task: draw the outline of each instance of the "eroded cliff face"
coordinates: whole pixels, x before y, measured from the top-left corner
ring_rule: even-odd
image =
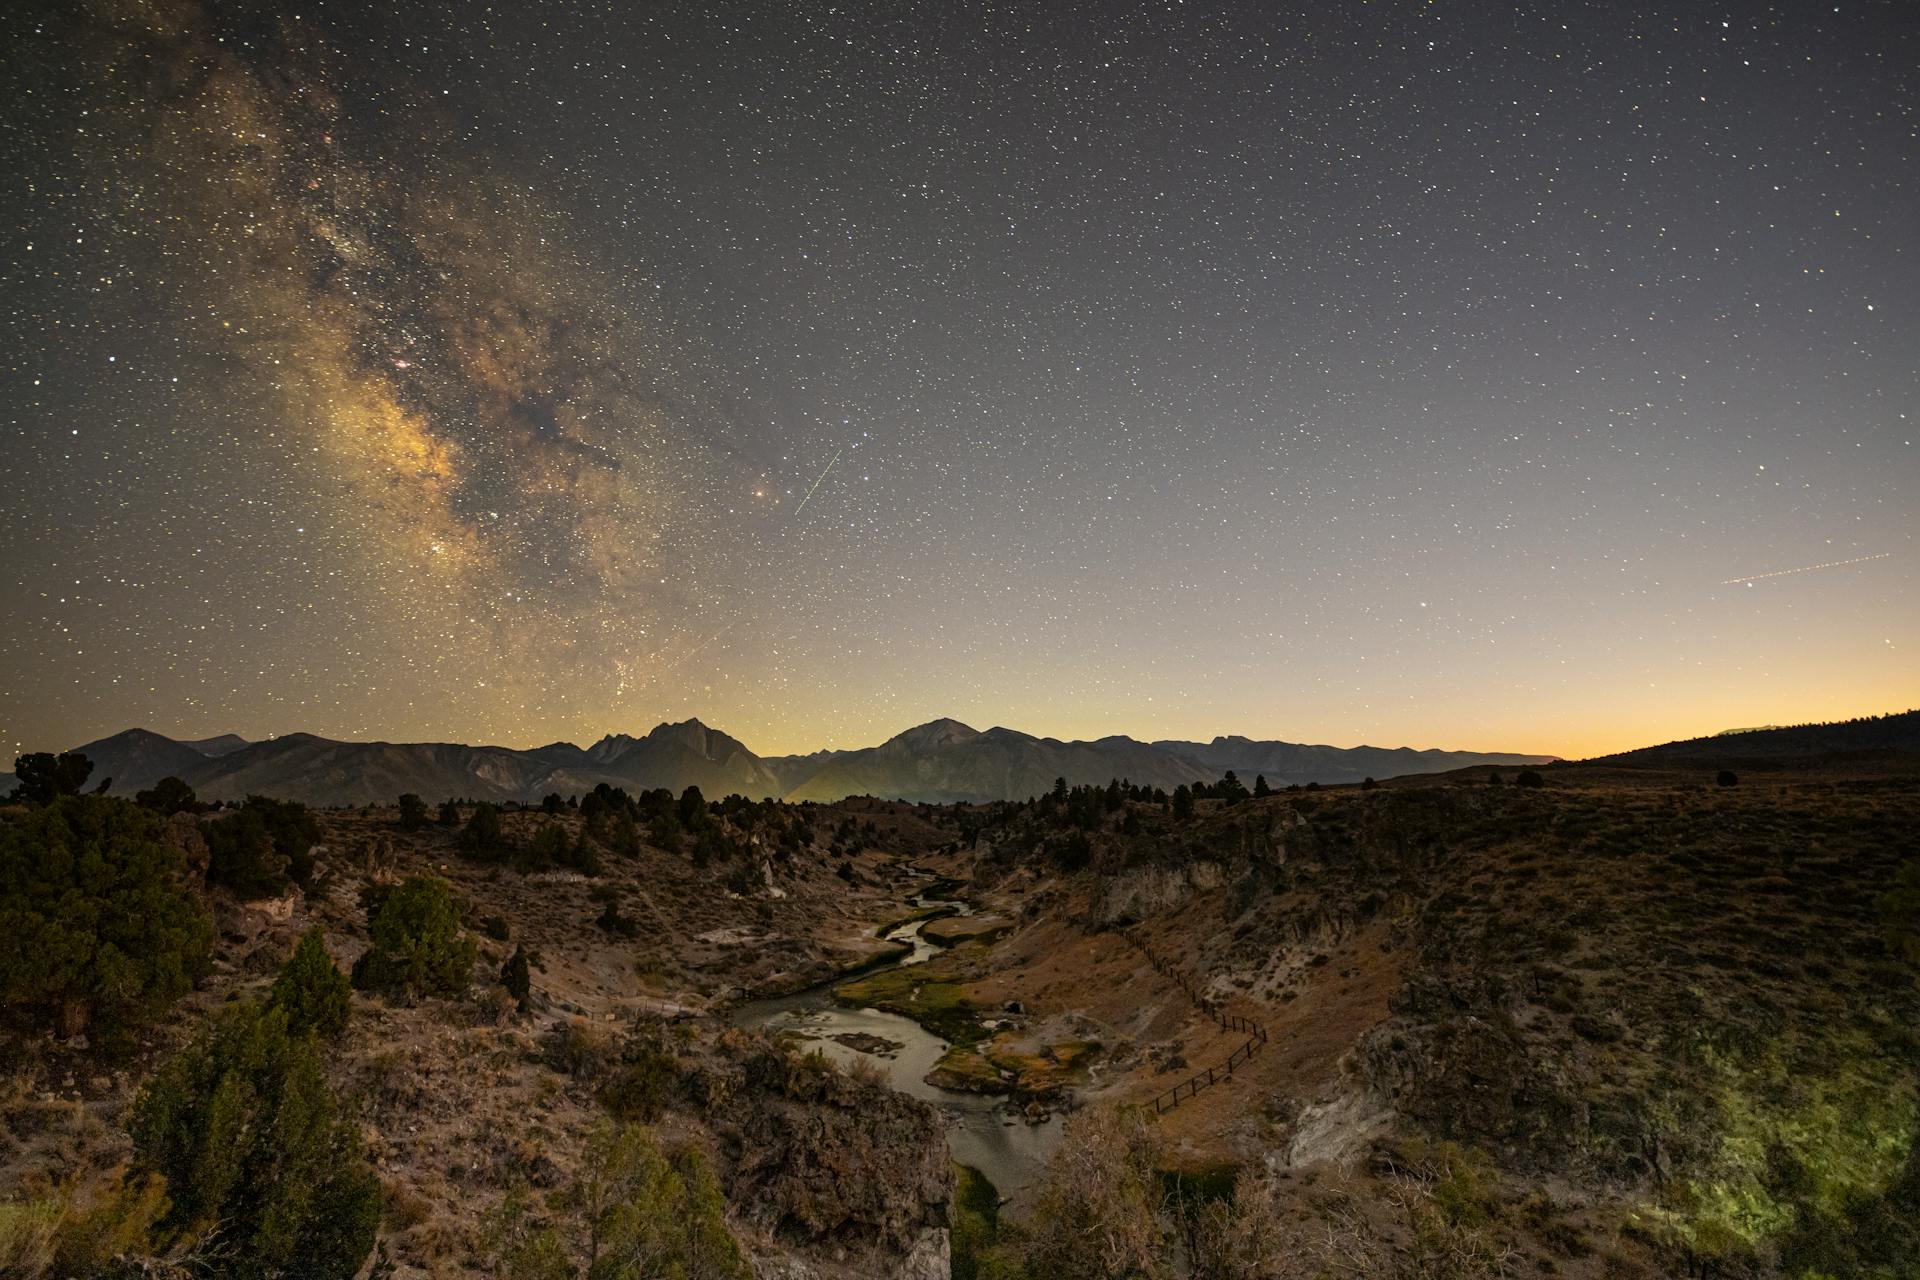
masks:
[[[1088,1001],[1097,984],[1032,955],[1039,940],[1163,1016],[1132,1037],[1178,1045],[1184,1071],[1222,1060],[1230,1046],[1197,1017],[1172,1026],[1182,1003],[1162,982],[1175,975],[1198,1002],[1260,1022],[1271,1037],[1226,1085],[1181,1101],[1155,1123],[1176,1159],[1195,1169],[1227,1164],[1359,1179],[1384,1204],[1409,1168],[1466,1159],[1485,1196],[1488,1230],[1565,1275],[1665,1275],[1711,1267],[1744,1276],[1878,1275],[1919,1246],[1920,1141],[1920,986],[1886,939],[1920,795],[1911,777],[1782,779],[1727,788],[1694,777],[1627,777],[1601,769],[1538,787],[1492,786],[1482,777],[1429,786],[1290,793],[1175,817],[1158,807],[1130,808],[1082,835],[1066,813],[1030,812],[993,835],[983,886],[1029,903],[1021,929],[997,948],[1037,990]],[[1114,1102],[1152,1101],[1169,1082],[1140,1068],[1163,1058],[1117,1044],[1089,1091]],[[1067,838],[1079,842],[1074,862],[1058,856]]]
[[[1164,914],[1184,904],[1196,893],[1218,888],[1226,879],[1222,868],[1217,862],[1203,860],[1174,866],[1150,866],[1131,869],[1102,880],[1094,916],[1100,924],[1109,926],[1130,924]]]

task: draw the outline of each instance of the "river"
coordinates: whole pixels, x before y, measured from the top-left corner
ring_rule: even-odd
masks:
[[[907,1017],[869,1008],[849,1008],[836,1003],[831,982],[796,993],[747,1003],[735,1010],[730,1019],[734,1025],[797,1034],[843,1065],[862,1057],[883,1069],[892,1088],[935,1105],[946,1116],[948,1145],[954,1160],[984,1173],[1003,1197],[1010,1197],[1029,1183],[1058,1140],[1061,1122],[1057,1114],[1040,1124],[1029,1124],[1004,1098],[942,1089],[924,1081],[949,1044]],[[889,968],[922,963],[941,948],[921,935],[927,919],[901,925],[885,934],[888,940],[908,943],[913,950]],[[851,1033],[866,1033],[904,1045],[891,1057],[866,1054],[832,1038]],[[943,914],[971,914],[965,902],[921,895],[912,900],[917,909],[936,909]]]

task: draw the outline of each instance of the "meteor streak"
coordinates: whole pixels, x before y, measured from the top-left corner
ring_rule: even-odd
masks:
[[[1865,556],[1813,565],[1774,571],[1731,579],[1723,580],[1722,585],[1748,584],[1764,579],[1856,564],[1888,557],[1891,552],[1883,552]]]
[[[795,508],[793,516],[797,518],[821,483],[845,451],[846,446],[842,445],[836,452],[810,488],[800,504]]]

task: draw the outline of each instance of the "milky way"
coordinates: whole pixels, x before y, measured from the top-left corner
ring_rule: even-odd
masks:
[[[1575,752],[1743,724],[1881,711],[1920,700],[1914,543],[1919,33],[1907,6],[1739,8],[1177,5],[309,6],[13,5],[7,11],[1,431],[9,455],[0,734],[11,747],[64,746],[135,722],[190,737],[231,730],[538,743],[698,714],[767,751],[864,742],[939,714],[1066,735],[1253,736]]]

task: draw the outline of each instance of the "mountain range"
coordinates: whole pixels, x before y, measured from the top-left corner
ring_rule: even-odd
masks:
[[[409,791],[433,801],[449,796],[497,801],[536,801],[548,793],[579,794],[603,782],[629,790],[697,786],[711,798],[729,794],[827,802],[853,795],[936,802],[1024,799],[1048,790],[1062,776],[1071,784],[1103,784],[1116,776],[1162,789],[1237,773],[1248,785],[1260,774],[1275,788],[1298,782],[1339,783],[1476,766],[1520,766],[1550,762],[1552,756],[1368,747],[1342,748],[1219,736],[1205,743],[1110,736],[1092,741],[1060,741],[998,727],[981,731],[947,718],[914,727],[875,747],[761,758],[733,737],[693,720],[657,726],[644,736],[608,735],[587,748],[563,741],[528,750],[446,743],[347,742],[296,733],[254,743],[232,735],[184,742],[138,728],[73,748],[94,762],[90,786],[110,780],[112,793],[130,795],[169,775],[181,778],[207,801],[261,794],[318,805],[381,804]]]

